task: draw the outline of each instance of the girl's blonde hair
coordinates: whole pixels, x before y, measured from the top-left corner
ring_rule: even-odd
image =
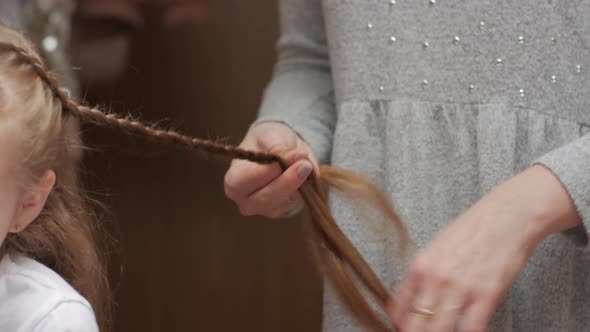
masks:
[[[232,146],[187,136],[171,130],[163,130],[114,114],[107,114],[98,109],[77,104],[61,89],[37,54],[21,35],[5,28],[0,28],[0,96],[2,104],[0,114],[23,120],[27,128],[19,133],[28,137],[24,138],[26,155],[22,163],[33,177],[38,177],[44,170],[53,169],[57,176],[57,182],[40,217],[22,232],[10,235],[5,242],[6,249],[23,253],[51,267],[73,285],[92,305],[103,330],[108,328],[111,316],[110,305],[111,300],[104,262],[97,239],[97,225],[79,188],[76,166],[76,157],[79,146],[75,132],[69,124],[76,119],[100,125],[113,127],[128,133],[210,154],[247,160],[262,164],[277,163],[285,170],[288,166],[281,157],[271,154],[245,150]],[[332,281],[346,305],[359,320],[372,330],[385,331],[389,328],[372,309],[363,293],[364,288],[382,308],[391,301],[389,292],[355,247],[338,226],[328,208],[327,195],[329,187],[341,192],[349,198],[370,204],[397,227],[402,248],[407,243],[407,235],[405,229],[386,197],[375,185],[361,177],[331,166],[322,165],[320,169],[321,177],[315,174],[299,189],[309,211],[309,239],[322,272]]]
[[[78,138],[76,120],[71,113],[63,112],[63,101],[56,95],[53,87],[39,74],[39,70],[45,70],[39,55],[24,37],[15,31],[0,26],[0,120],[6,130],[12,130],[20,151],[19,168],[22,172],[24,186],[34,183],[49,169],[56,173],[56,182],[39,217],[19,233],[8,234],[3,244],[2,251],[21,253],[42,263],[57,272],[91,303],[102,331],[109,330],[111,318],[111,296],[105,264],[105,253],[99,244],[96,219],[89,206],[89,202],[81,191],[78,176],[78,164],[81,148]]]

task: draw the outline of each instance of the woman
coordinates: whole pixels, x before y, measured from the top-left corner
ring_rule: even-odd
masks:
[[[337,197],[332,197],[331,207],[337,221],[387,284],[397,289],[389,316],[403,331],[568,331],[587,330],[590,287],[590,256],[586,250],[590,217],[590,58],[590,0],[563,2],[522,0],[518,2],[476,1],[392,1],[282,0],[280,56],[273,79],[267,89],[258,120],[241,143],[241,147],[282,153],[294,163],[284,174],[275,167],[235,161],[225,177],[226,192],[244,215],[260,214],[271,217],[293,214],[302,204],[296,190],[319,161],[363,173],[389,192],[418,249],[407,270],[394,253],[394,237],[383,237],[384,231],[359,224],[353,210]],[[327,286],[324,301],[324,331],[353,331],[362,330]]]

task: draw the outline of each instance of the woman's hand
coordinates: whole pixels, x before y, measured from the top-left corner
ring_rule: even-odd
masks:
[[[256,151],[274,153],[282,156],[291,165],[284,173],[277,164],[267,165],[262,165],[243,160],[233,160],[230,167],[225,176],[224,184],[226,196],[237,204],[242,215],[246,216],[261,215],[272,218],[291,216],[303,208],[303,201],[297,190],[314,169],[318,169],[317,162],[309,146],[292,130],[287,126],[274,122],[265,122],[252,127],[248,132],[240,145],[241,148]]]
[[[545,167],[536,165],[501,185],[480,200],[439,233],[415,258],[404,281],[400,284],[389,311],[390,318],[405,332],[484,331],[490,318],[499,302],[520,273],[539,242],[548,235],[576,226],[580,221],[574,206],[567,193],[557,178]]]

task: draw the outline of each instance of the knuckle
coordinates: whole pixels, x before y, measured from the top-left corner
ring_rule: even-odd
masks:
[[[225,174],[224,179],[224,191],[226,196],[231,199],[234,200],[237,198],[239,190],[238,191],[239,187],[237,184],[238,182],[236,178],[235,172],[232,172],[231,169]]]
[[[275,194],[270,190],[267,189],[269,188],[265,188],[265,190],[261,190],[254,198],[251,199],[255,202],[255,204],[262,207],[266,207],[272,205],[273,202],[277,199]]]
[[[466,297],[473,297],[474,293],[474,288],[473,284],[467,281],[462,279],[463,280],[457,280],[454,285],[454,287]]]
[[[499,287],[497,286],[490,286],[479,290],[479,295],[482,299],[483,300],[487,302],[495,302],[501,295],[501,291]]]
[[[416,262],[411,265],[410,271],[412,275],[421,276],[425,274],[426,270],[422,263],[418,262]]]
[[[498,300],[501,296],[501,292],[493,287],[487,286],[476,285],[475,283],[470,283],[465,286],[466,287],[468,296],[474,300],[483,304],[490,305]]]
[[[247,205],[238,205],[240,213],[242,216],[253,216],[257,214],[254,209]]]
[[[442,287],[445,287],[450,285],[456,282],[456,281],[452,274],[446,270],[437,270],[437,271],[433,273],[432,277],[434,282],[438,285]]]
[[[226,183],[224,183],[224,192],[227,198],[228,198],[234,201],[237,200],[237,196],[238,196],[235,190],[236,189],[232,187]]]
[[[411,265],[410,270],[411,274],[417,276],[423,276],[429,273],[429,262],[425,255],[418,255],[414,261]]]

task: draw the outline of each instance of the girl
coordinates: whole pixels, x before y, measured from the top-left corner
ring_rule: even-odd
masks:
[[[92,216],[78,187],[76,166],[80,146],[73,123],[75,119],[118,128],[123,131],[212,154],[264,163],[278,163],[285,169],[290,162],[273,154],[254,152],[182,135],[173,131],[166,131],[80,105],[69,99],[22,36],[5,28],[0,28],[0,152],[0,179],[6,185],[1,189],[0,232],[2,262],[0,266],[0,329],[5,330],[32,331],[96,331],[100,326],[103,331],[109,329],[109,289],[95,234],[97,230]],[[371,184],[349,173],[322,165],[323,178],[310,181],[301,191],[311,208],[315,242],[326,271],[339,282],[342,290],[358,289],[358,285],[351,276],[351,272],[360,276],[364,284],[385,304],[388,297],[387,291],[356,250],[337,227],[327,208],[324,193],[325,185],[331,185],[348,194],[372,204],[402,231],[399,221],[383,195]],[[372,314],[361,293],[357,292],[354,296],[349,296],[349,304],[363,316],[371,318]]]
[[[88,208],[85,198],[79,189],[76,156],[80,149],[72,116],[62,111],[64,105],[55,93],[55,88],[43,78],[41,61],[30,45],[20,34],[0,26],[0,184],[0,304],[0,331],[95,331],[108,329],[110,294],[103,259],[100,253],[96,233],[96,221]]]

